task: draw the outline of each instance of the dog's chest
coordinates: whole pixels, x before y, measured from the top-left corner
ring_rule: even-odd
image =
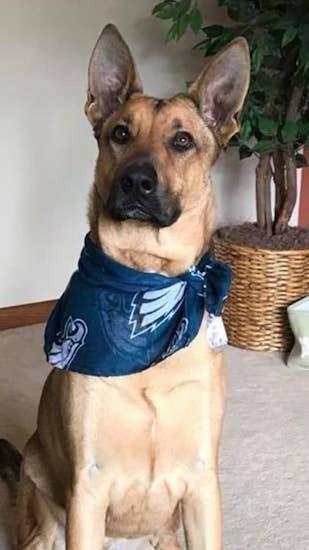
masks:
[[[97,428],[93,430],[93,439],[89,440],[89,444],[93,449],[96,465],[104,464],[104,469],[111,467],[123,472],[127,476],[129,471],[142,473],[152,479],[174,468],[193,468],[202,454],[209,429],[209,421],[207,410],[210,405],[211,394],[206,387],[200,381],[189,380],[170,387],[147,387],[133,393],[122,388],[108,388],[103,399],[107,406],[99,407],[97,414],[92,408],[92,414],[96,419]]]
[[[182,376],[182,365],[169,365],[166,374],[162,368],[155,380],[148,374],[138,380],[131,378],[125,381],[110,379],[103,385],[99,395],[96,389],[96,397],[94,401],[91,390],[87,392],[88,398],[82,409],[83,418],[88,418],[87,427],[80,425],[83,434],[87,434],[84,456],[94,477],[106,476],[111,481],[111,499],[120,502],[124,507],[133,500],[139,503],[146,500],[156,499],[156,495],[166,495],[166,499],[178,501],[197,472],[207,468],[209,459],[212,455],[211,440],[214,420],[220,423],[224,405],[218,399],[218,390],[221,386],[219,373],[214,377],[209,375],[209,369],[204,363],[195,368],[184,365],[183,370],[186,374]],[[217,402],[220,405],[216,413]],[[218,386],[214,392],[214,384]]]
[[[111,387],[108,391],[106,411],[101,417],[96,439],[91,442],[89,470],[95,484],[100,484],[100,479],[108,479],[110,500],[107,522],[108,531],[113,536],[122,524],[126,535],[139,531],[139,521],[146,525],[153,524],[162,525],[171,514],[199,473],[205,471],[212,455],[208,408],[211,393],[201,382],[188,380],[175,386],[167,387],[148,387],[135,394]]]
[[[211,352],[206,345],[205,335],[201,333],[192,344],[163,363],[136,376],[104,378],[98,378],[54,371],[46,387],[43,402],[40,411],[40,426],[47,414],[50,419],[50,408],[44,405],[50,402],[52,395],[57,397],[54,405],[61,410],[61,427],[54,414],[50,420],[53,429],[50,433],[48,447],[60,447],[65,443],[64,456],[71,456],[68,467],[75,470],[77,479],[82,479],[90,493],[101,495],[101,491],[109,495],[106,522],[108,536],[140,536],[161,528],[173,514],[179,502],[193,485],[199,482],[207,471],[215,466],[219,437],[224,409],[224,371],[220,354]],[[65,472],[62,468],[63,458],[59,457],[59,475],[65,479]]]

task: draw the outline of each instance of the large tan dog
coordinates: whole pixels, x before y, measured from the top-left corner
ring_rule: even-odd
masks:
[[[50,550],[65,547],[69,550],[101,550],[108,546],[109,537],[137,538],[147,536],[155,548],[165,550],[180,548],[175,535],[182,518],[187,548],[191,550],[221,550],[222,546],[220,492],[217,469],[218,449],[225,403],[225,380],[221,354],[208,348],[204,325],[192,343],[163,362],[140,373],[127,376],[100,378],[54,369],[47,379],[40,402],[37,429],[25,449],[18,499],[17,545],[19,549]],[[239,128],[237,116],[243,104],[249,82],[249,55],[245,40],[237,39],[216,56],[192,85],[187,95],[161,100],[145,96],[130,51],[114,26],[107,25],[99,38],[90,59],[88,97],[85,109],[98,142],[99,153],[90,201],[89,215],[92,239],[109,255],[121,263],[142,271],[154,271],[169,275],[182,273],[198,260],[209,246],[214,220],[214,205],[209,173],[220,149]],[[143,198],[143,205],[122,206],[119,186],[125,186],[126,194],[134,184]]]

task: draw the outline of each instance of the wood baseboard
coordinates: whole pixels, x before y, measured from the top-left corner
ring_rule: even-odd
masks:
[[[24,326],[46,322],[50,313],[56,302],[56,299],[42,302],[32,303],[10,307],[0,308],[0,330],[4,330]]]

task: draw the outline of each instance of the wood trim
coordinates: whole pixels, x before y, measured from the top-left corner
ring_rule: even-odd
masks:
[[[302,168],[302,174],[300,194],[299,213],[299,225],[305,227],[309,227],[309,167]],[[306,147],[304,153],[308,163],[309,161],[309,147]]]
[[[4,330],[24,326],[46,322],[50,313],[56,302],[56,299],[42,302],[32,303],[10,307],[0,308],[0,330]]]

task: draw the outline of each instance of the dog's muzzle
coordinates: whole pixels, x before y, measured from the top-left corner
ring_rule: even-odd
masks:
[[[151,163],[143,161],[129,164],[121,171],[117,178],[107,204],[108,211],[112,218],[118,220],[125,220],[132,219],[150,223],[160,227],[164,227],[172,225],[178,218],[180,214],[180,207],[177,199],[162,189],[158,181],[157,172]]]

